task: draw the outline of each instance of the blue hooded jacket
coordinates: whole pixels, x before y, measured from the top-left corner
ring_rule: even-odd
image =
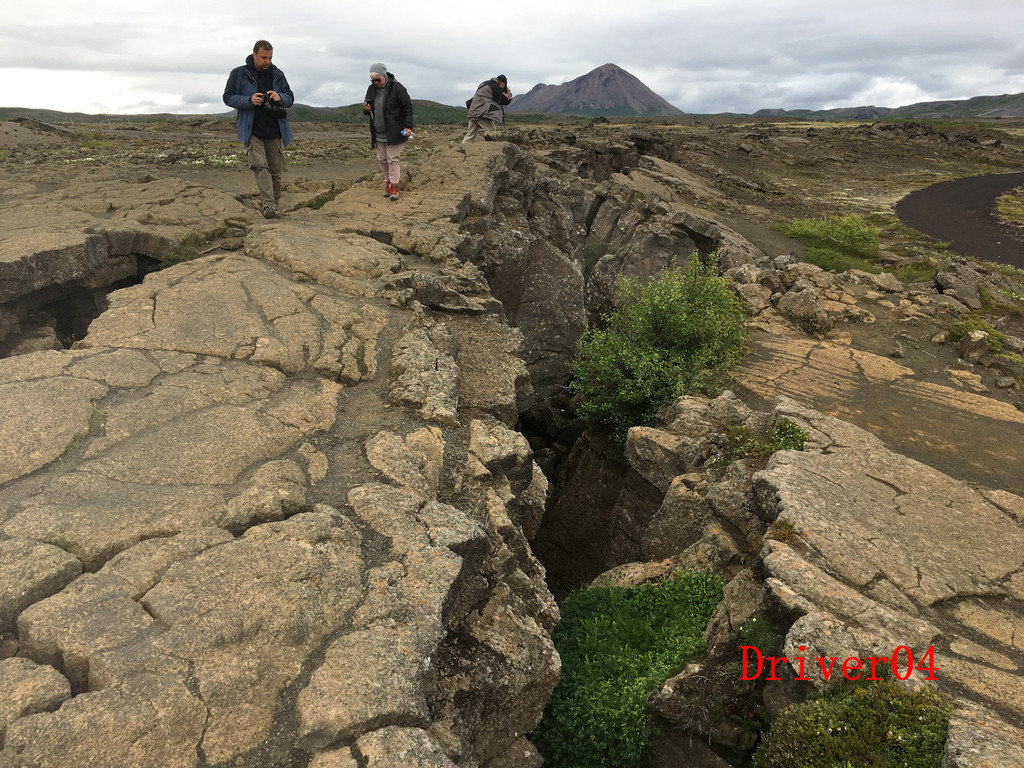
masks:
[[[226,105],[237,110],[238,139],[246,147],[253,129],[255,105],[251,101],[251,96],[259,91],[258,84],[251,70],[255,70],[253,55],[248,55],[245,65],[236,68],[229,74],[222,99]],[[271,64],[273,90],[279,94],[282,106],[287,109],[294,104],[294,97],[283,71]],[[292,141],[292,133],[287,116],[278,119],[283,145],[287,146]]]

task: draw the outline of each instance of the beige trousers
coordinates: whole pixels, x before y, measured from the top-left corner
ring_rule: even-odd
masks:
[[[468,129],[462,143],[484,140],[484,134],[493,132],[499,128],[499,124],[494,120],[486,118],[469,119],[468,124]]]
[[[250,169],[254,172],[260,196],[261,211],[269,206],[277,207],[280,197],[282,178],[284,166],[284,153],[283,142],[281,138],[271,139],[262,139],[253,136],[248,140],[247,155]]]

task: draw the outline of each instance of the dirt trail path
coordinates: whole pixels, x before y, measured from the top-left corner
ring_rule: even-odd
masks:
[[[1024,268],[1024,239],[999,223],[993,214],[994,202],[997,197],[1024,184],[1024,173],[977,176],[939,183],[911,193],[896,205],[896,213],[905,224],[939,240],[950,242],[953,250],[964,255]]]

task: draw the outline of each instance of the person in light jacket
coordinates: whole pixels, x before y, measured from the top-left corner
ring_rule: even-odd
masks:
[[[234,69],[229,75],[222,98],[226,105],[237,110],[238,139],[246,147],[250,169],[254,172],[259,192],[261,209],[265,218],[280,218],[279,204],[284,163],[284,148],[293,139],[286,110],[294,104],[294,97],[283,71],[272,63],[273,47],[265,40],[258,40],[254,46],[253,53],[247,57],[245,64]]]
[[[480,84],[473,98],[467,102],[468,112],[468,129],[462,143],[484,140],[484,134],[494,131],[504,123],[504,106],[511,103],[512,95],[508,88],[506,75],[499,75],[494,78]]]
[[[394,201],[399,199],[398,189],[400,178],[400,156],[405,142],[413,136],[414,118],[412,102],[406,89],[382,63],[374,63],[369,69],[371,83],[367,90],[362,107],[364,113],[370,117],[371,147],[375,149],[385,182],[385,196]]]

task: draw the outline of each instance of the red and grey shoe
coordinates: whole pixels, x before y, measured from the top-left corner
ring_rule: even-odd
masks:
[[[389,197],[391,201],[395,201],[399,199],[398,184],[394,183],[389,185]]]

